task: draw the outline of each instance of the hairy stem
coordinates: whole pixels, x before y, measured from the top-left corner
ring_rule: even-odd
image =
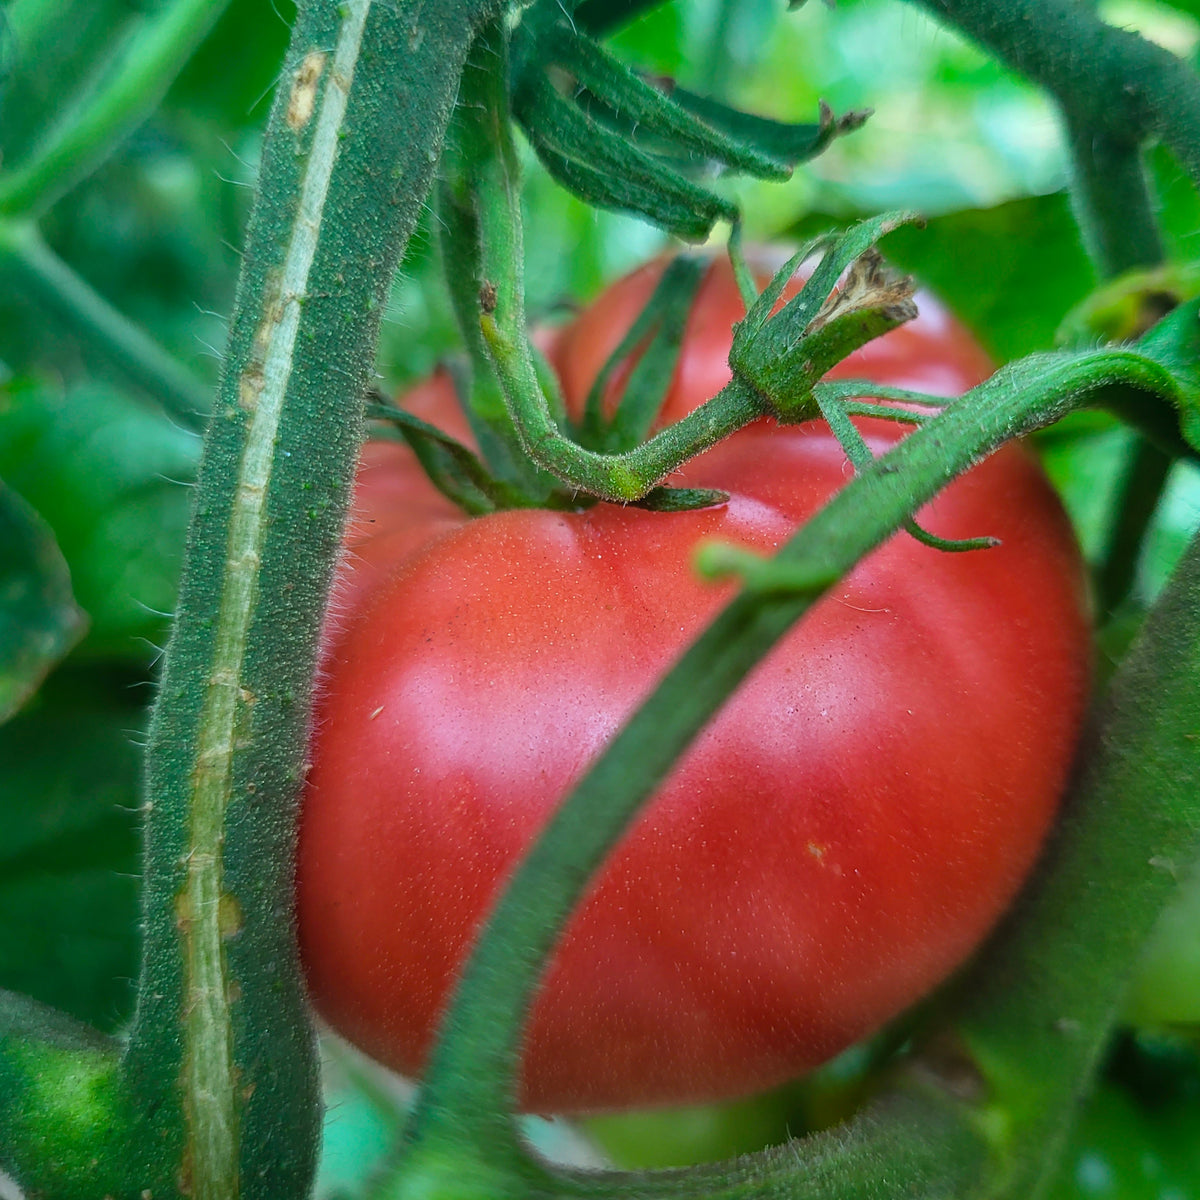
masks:
[[[1076,217],[1088,251],[1102,278],[1111,278],[1137,268],[1155,265],[1163,261],[1164,249],[1148,185],[1141,145],[1135,140],[1115,138],[1107,132],[1079,126],[1071,116],[1066,117],[1068,140],[1073,164],[1072,193]]]
[[[1140,144],[1156,134],[1173,150],[1195,181],[1200,182],[1200,80],[1187,64],[1163,48],[1102,21],[1091,6],[1072,0],[913,0],[937,16],[953,24],[996,55],[1001,60],[1047,90],[1057,99],[1073,128],[1114,139],[1117,144]]]
[[[134,1024],[105,1113],[109,1149],[90,1163],[87,1182],[60,1180],[49,1194],[189,1196],[206,1200],[266,1200],[307,1194],[321,1121],[315,1047],[296,952],[291,896],[296,818],[320,629],[349,498],[380,318],[399,257],[422,209],[474,28],[500,0],[307,1],[301,5],[264,145],[261,189],[251,222],[223,374],[202,457],[176,621],[167,653],[148,749],[143,962]],[[55,1111],[34,1103],[28,1143],[2,1151],[20,1179]],[[26,1094],[54,1068],[50,1042],[37,1042],[40,1063],[23,1076]]]
[[[1115,678],[1081,760],[1088,766],[1073,794],[1042,867],[1008,921],[961,985],[959,1008],[948,1024],[949,1040],[964,1052],[960,1062],[987,1084],[983,1110],[1006,1118],[992,1123],[1009,1148],[1012,1164],[1000,1197],[1027,1197],[1047,1170],[1073,1119],[1117,1018],[1133,964],[1157,919],[1200,854],[1200,748],[1196,736],[1196,714],[1200,709],[1200,539],[1196,537]]]

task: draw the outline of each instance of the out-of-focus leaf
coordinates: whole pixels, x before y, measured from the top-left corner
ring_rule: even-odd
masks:
[[[92,620],[91,629],[81,648],[92,653],[144,660],[151,653],[145,642],[160,638],[173,605],[198,447],[198,439],[153,410],[104,385],[87,385],[67,391],[26,379],[0,387],[0,475],[38,511],[53,530],[71,572],[76,599]]]
[[[887,259],[935,291],[1001,363],[1052,346],[1063,316],[1094,287],[1094,274],[1084,251],[1065,194],[1027,197],[984,209],[969,209],[932,218],[922,226],[901,226],[880,243]],[[812,212],[788,232],[797,241],[828,228],[851,225],[857,216]]]
[[[260,124],[269,108],[269,100],[289,40],[291,23],[295,14],[295,0],[233,0],[173,85],[167,103],[210,116],[229,126]]]
[[[48,673],[84,634],[87,623],[72,594],[68,568],[48,526],[26,502],[0,482],[0,723],[9,719],[34,692]]]
[[[1092,289],[1095,277],[1082,246],[1065,194],[1059,193],[1011,201],[992,208],[968,210],[931,219],[924,230],[911,227],[898,229],[886,239],[883,248],[887,258],[931,287],[968,324],[993,355],[1002,362],[1051,346],[1062,316]]]
[[[103,1029],[112,1029],[128,1016],[137,964],[138,927],[137,884],[139,857],[135,815],[141,756],[134,743],[142,720],[142,710],[128,703],[113,708],[110,696],[93,696],[89,677],[59,672],[44,689],[37,702],[0,729],[0,975],[0,987],[25,993]]]
[[[1183,887],[1177,901],[1165,911],[1139,965],[1128,1002],[1127,1018],[1136,1023],[1193,1025],[1200,1030],[1200,871],[1193,871]],[[1172,865],[1177,871],[1183,867]]]
[[[1198,1200],[1200,1196],[1200,1071],[1194,1053],[1180,1046],[1176,1062],[1159,1064],[1158,1070],[1143,1061],[1132,1068],[1144,1073],[1151,1067],[1149,1077],[1126,1081],[1131,1065],[1120,1060],[1138,1052],[1127,1047],[1119,1050],[1109,1075],[1084,1105],[1050,1187],[1042,1193],[1050,1200]]]
[[[47,118],[60,114],[101,75],[123,42],[129,24],[137,17],[137,8],[124,0],[58,0],[57,5],[7,4],[2,23],[9,38],[2,65],[7,69],[0,119],[0,140],[6,165],[11,165],[27,153],[44,129]]]

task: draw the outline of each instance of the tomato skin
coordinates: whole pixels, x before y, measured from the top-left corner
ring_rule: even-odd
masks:
[[[599,874],[554,957],[530,1022],[520,1100],[537,1111],[597,1110],[713,1099],[768,1086],[823,1061],[918,998],[962,962],[1004,909],[1036,855],[1063,786],[1088,687],[1089,641],[1079,555],[1057,499],[1026,449],[1011,445],[974,469],[923,510],[922,521],[942,536],[998,535],[1004,544],[987,552],[945,555],[900,534],[867,558],[779,644],[696,741]],[[361,522],[330,643],[301,828],[297,892],[302,950],[316,1006],[335,1027],[375,1057],[407,1073],[419,1072],[460,965],[489,906],[550,813],[662,673],[732,594],[696,579],[691,564],[697,542],[713,536],[770,552],[850,478],[844,454],[821,422],[785,428],[761,421],[688,465],[671,483],[729,490],[725,507],[665,515],[601,504],[578,514],[517,510],[468,521],[434,499],[401,449],[367,450],[360,485]],[[921,318],[844,369],[883,382],[963,390],[987,369],[969,337],[926,300]],[[672,420],[713,394],[740,308],[727,270],[716,266],[703,286],[667,410]],[[652,269],[619,283],[558,340],[553,355],[574,406],[654,285]],[[451,421],[448,382],[432,380],[414,402],[428,420]],[[859,426],[879,453],[904,434],[895,424],[866,420]]]

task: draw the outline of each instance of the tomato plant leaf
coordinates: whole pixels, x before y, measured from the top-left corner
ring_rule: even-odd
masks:
[[[67,391],[26,377],[0,387],[0,475],[36,509],[53,530],[70,570],[77,601],[91,619],[91,628],[81,648],[91,654],[144,659],[149,652],[145,639],[158,640],[165,627],[165,615],[173,608],[180,553],[190,502],[189,483],[195,470],[199,439],[115,389],[93,383]]]
[[[919,277],[941,296],[1001,362],[1051,346],[1064,314],[1087,295],[1094,283],[1094,273],[1083,248],[1064,192],[1015,200],[989,208],[965,210],[930,219],[923,230],[905,226],[890,233],[882,247],[890,261]]]
[[[137,884],[139,847],[135,816],[141,757],[133,741],[142,722],[141,710],[128,702],[115,706],[90,673],[61,673],[45,687],[37,705],[17,715],[0,730],[0,901],[0,987],[29,994],[100,1028],[111,1029],[128,1015],[138,944]]]
[[[1193,450],[1200,451],[1200,312],[1195,300],[1177,307],[1150,330],[1138,344],[1172,372],[1179,384],[1175,399],[1183,435]]]
[[[677,363],[686,322],[708,264],[701,258],[681,256],[671,260],[649,301],[599,372],[587,397],[583,421],[585,433],[600,435],[603,428],[602,404],[604,395],[616,373],[640,344],[648,342],[632,368],[603,445],[605,449],[626,450],[646,437],[660,408]]]
[[[52,668],[76,644],[86,631],[87,617],[74,601],[67,566],[48,526],[27,503],[0,482],[0,722],[6,721],[26,702]]]

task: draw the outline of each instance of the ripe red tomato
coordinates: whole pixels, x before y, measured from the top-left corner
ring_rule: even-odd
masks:
[[[1088,688],[1089,641],[1079,555],[1061,508],[1029,451],[1015,444],[991,456],[922,510],[921,521],[943,537],[1000,536],[999,549],[951,555],[898,535],[863,562],[786,637],[699,738],[604,867],[554,957],[528,1029],[521,1103],[536,1110],[593,1110],[717,1098],[771,1085],[823,1061],[924,994],[969,955],[1012,897],[1036,854],[1063,786]],[[732,593],[698,581],[691,565],[697,542],[716,537],[770,552],[851,477],[844,453],[821,422],[784,428],[763,420],[689,464],[671,483],[728,490],[729,503],[709,510],[663,515],[603,503],[582,512],[512,511],[469,521],[433,492],[403,447],[369,444],[360,476],[357,523],[325,664],[300,841],[298,890],[301,948],[316,1006],[335,1027],[375,1057],[409,1074],[419,1073],[456,975],[488,907],[550,813],[665,669]],[[840,372],[952,395],[978,382],[990,368],[968,334],[927,296],[919,319],[858,353]],[[743,313],[727,266],[714,265],[697,299],[663,418],[673,420],[714,393],[726,378],[731,323]],[[574,407],[654,286],[657,263],[618,283],[559,337],[552,356]],[[447,377],[435,375],[406,399],[419,414],[465,437]],[[878,453],[904,435],[901,426],[865,419],[859,426]]]

